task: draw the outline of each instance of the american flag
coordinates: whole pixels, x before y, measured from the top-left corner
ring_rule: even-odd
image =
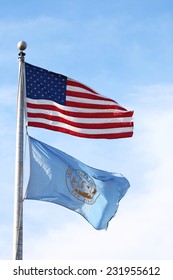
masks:
[[[27,63],[25,63],[26,83],[26,99],[27,121],[28,126],[43,128],[70,134],[75,136],[87,138],[108,139],[131,137],[133,134],[133,111],[129,111],[122,107],[115,101],[99,94],[87,86],[63,75],[52,72]]]

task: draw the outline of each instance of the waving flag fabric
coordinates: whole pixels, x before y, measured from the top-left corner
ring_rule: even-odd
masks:
[[[70,134],[75,136],[88,138],[109,139],[131,137],[133,133],[133,111],[129,111],[122,107],[115,101],[99,94],[87,86],[63,75],[59,74],[25,63],[26,81],[26,94],[27,120],[29,126],[39,127]]]
[[[78,213],[81,215],[97,230],[106,229],[110,220],[115,214],[118,208],[119,202],[125,194],[129,187],[129,183],[127,179],[118,173],[112,173],[105,171],[96,169],[88,166],[78,160],[63,152],[48,145],[33,138],[29,137],[30,149],[30,177],[26,193],[26,199],[46,201],[61,205]]]

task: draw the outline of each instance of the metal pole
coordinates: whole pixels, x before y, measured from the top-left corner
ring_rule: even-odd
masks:
[[[18,89],[17,113],[16,136],[16,150],[15,183],[15,190],[14,213],[14,247],[13,258],[16,260],[23,260],[23,154],[24,132],[24,99],[25,89],[24,60],[25,53],[22,51],[26,49],[27,45],[24,41],[20,41],[17,46],[20,51],[18,59],[19,63]]]

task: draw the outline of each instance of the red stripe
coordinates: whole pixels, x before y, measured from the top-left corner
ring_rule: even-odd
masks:
[[[74,80],[69,80],[67,77],[67,85],[72,86],[73,86],[77,87],[82,88],[95,94],[99,94],[97,92],[85,85],[81,83]]]
[[[36,127],[43,128],[55,131],[57,131],[69,134],[75,136],[81,137],[84,138],[101,139],[110,139],[121,138],[132,137],[133,133],[134,132],[129,132],[108,134],[90,134],[80,133],[69,130],[65,128],[52,126],[52,125],[45,124],[37,122],[28,122],[28,125],[31,126]]]
[[[66,101],[66,106],[73,107],[81,108],[96,109],[108,109],[123,110],[123,111],[125,110],[126,112],[126,109],[120,108],[119,106],[111,104],[110,105],[102,104],[98,104],[82,103],[78,102]]]
[[[94,129],[98,129],[115,128],[132,127],[133,127],[133,122],[128,122],[110,123],[79,123],[64,119],[64,118],[58,116],[54,116],[40,113],[27,113],[28,117],[33,118],[40,118],[56,122],[63,123],[76,127],[81,128]]]
[[[108,101],[112,102],[117,105],[119,105],[119,107],[121,107],[118,103],[111,99],[107,98],[104,97],[98,94],[99,95],[96,95],[88,93],[74,91],[66,90],[66,95],[69,96],[77,97],[82,98],[86,98],[92,100],[97,100]]]
[[[105,112],[101,111],[100,113],[90,113],[82,112],[82,110],[78,112],[69,112],[65,110],[60,109],[57,103],[57,106],[54,105],[38,104],[27,103],[27,107],[30,108],[35,109],[39,109],[51,111],[59,112],[68,116],[78,117],[85,118],[117,118],[132,117],[133,115],[133,111],[111,112],[107,112],[105,109]]]

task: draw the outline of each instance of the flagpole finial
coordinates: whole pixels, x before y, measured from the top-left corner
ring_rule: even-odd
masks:
[[[24,41],[19,41],[17,45],[18,49],[21,51],[25,50],[27,47],[27,43]]]
[[[25,50],[27,47],[27,43],[24,41],[19,41],[17,45],[17,46],[20,51],[18,55],[18,57],[19,55],[18,60],[24,62],[25,53],[22,51]]]

